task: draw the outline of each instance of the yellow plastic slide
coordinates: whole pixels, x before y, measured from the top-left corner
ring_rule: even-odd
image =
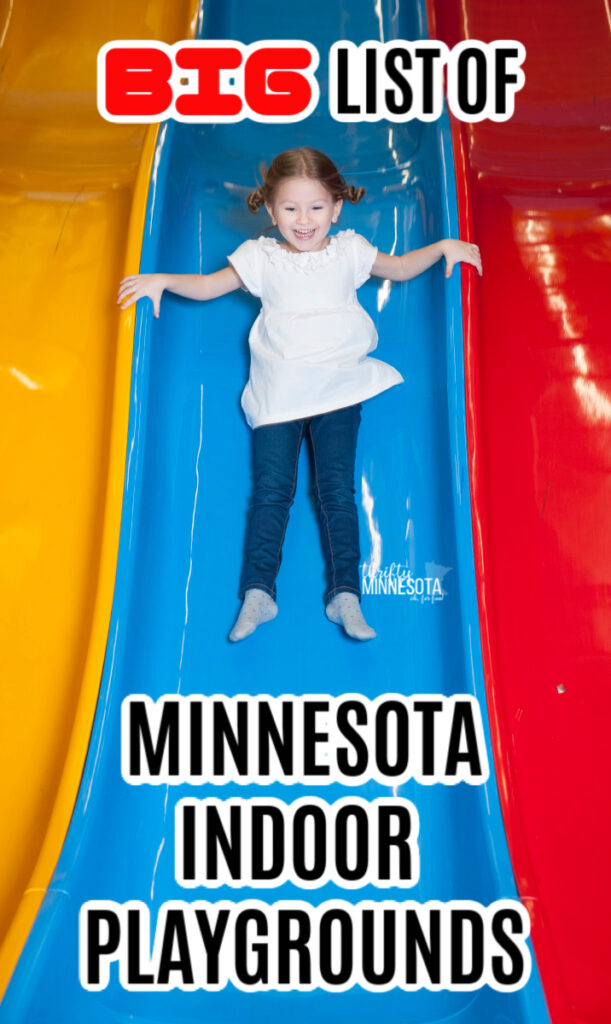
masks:
[[[156,39],[171,42],[196,34],[196,0],[112,0],[100,5],[71,0],[50,4],[8,0],[0,20],[0,311],[0,407],[3,416],[0,437],[0,648],[2,691],[0,727],[0,992],[4,990],[51,878],[70,819],[87,750],[108,633],[119,535],[129,403],[133,315],[120,322],[114,296],[125,269],[137,271],[155,130],[103,122],[96,109],[96,58],[99,47],[113,38]]]

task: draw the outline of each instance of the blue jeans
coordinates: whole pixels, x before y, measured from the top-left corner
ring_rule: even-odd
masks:
[[[360,559],[357,511],[354,496],[354,473],[357,436],[361,417],[361,404],[307,418],[259,427],[253,430],[253,492],[247,520],[244,557],[239,594],[242,599],[246,590],[255,587],[265,590],[276,599],[276,579],[281,562],[283,541],[296,488],[299,454],[303,437],[307,437],[312,465],[315,495],[327,572],[327,586],[324,597],[325,605],[337,592],[348,591],[360,596],[358,568]]]

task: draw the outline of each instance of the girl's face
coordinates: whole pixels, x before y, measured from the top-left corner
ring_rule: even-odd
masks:
[[[342,204],[342,199],[335,201],[324,185],[317,181],[306,177],[283,179],[277,187],[271,204],[266,204],[266,209],[292,252],[316,251],[325,248],[328,243],[326,239],[332,223],[337,220]]]

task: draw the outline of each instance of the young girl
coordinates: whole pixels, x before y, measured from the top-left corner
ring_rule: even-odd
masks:
[[[151,274],[127,276],[121,283],[117,300],[124,309],[142,297],[150,297],[157,318],[164,289],[198,301],[216,298],[241,287],[261,299],[262,309],[250,333],[251,365],[249,379],[242,396],[242,406],[254,440],[253,493],[247,521],[245,551],[239,593],[243,603],[229,640],[240,641],[277,615],[276,586],[284,536],[295,491],[299,450],[306,436],[310,450],[327,573],[326,616],[357,640],[368,640],[376,635],[366,622],[360,608],[358,517],[354,497],[355,452],[362,402],[399,383],[404,379],[393,367],[370,356],[378,342],[373,322],[358,302],[355,291],[372,275],[394,281],[410,280],[444,257],[448,278],[456,261],[468,262],[482,272],[478,246],[448,238],[401,256],[383,254],[351,229],[328,234],[339,217],[343,201],[360,202],[365,189],[347,185],[333,162],[319,151],[306,146],[280,153],[263,176],[263,183],[246,198],[253,213],[263,204],[284,241],[265,236],[242,243],[228,259],[230,266],[208,275]]]

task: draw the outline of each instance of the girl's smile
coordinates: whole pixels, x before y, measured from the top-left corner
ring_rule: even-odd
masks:
[[[265,205],[273,222],[278,228],[290,251],[297,252],[317,251],[325,248],[328,243],[327,236],[331,226],[337,220],[342,204],[342,200],[335,200],[323,184],[318,181],[305,177],[281,180],[275,191],[272,203]]]

